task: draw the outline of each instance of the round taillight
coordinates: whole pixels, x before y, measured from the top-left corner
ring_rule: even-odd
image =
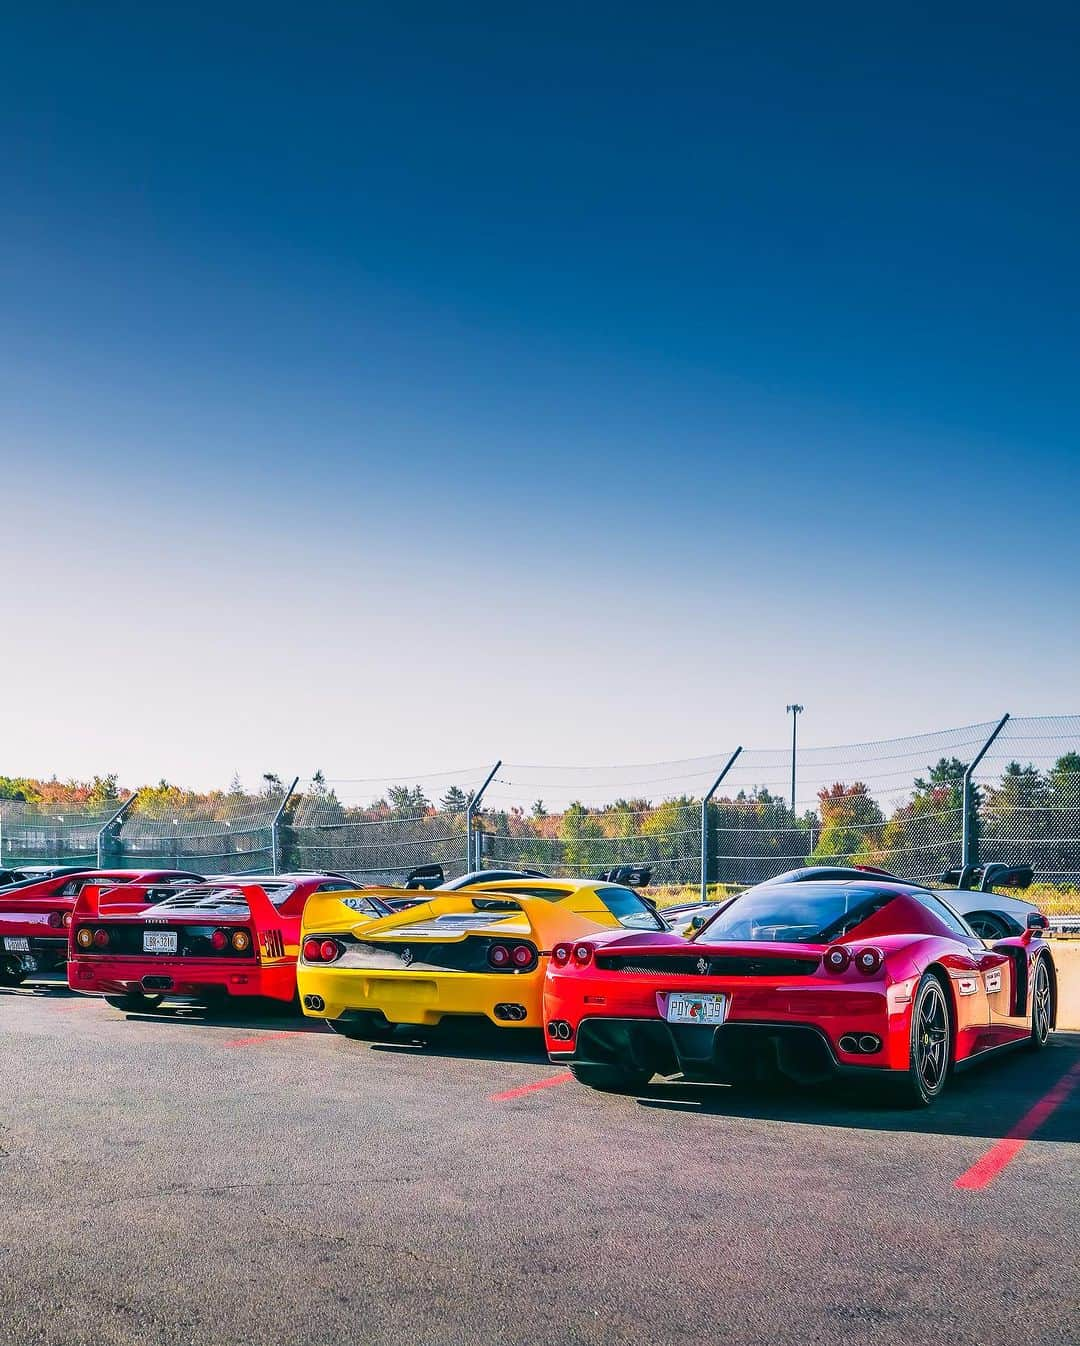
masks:
[[[339,945],[334,941],[329,939],[322,941],[319,948],[321,960],[329,962],[335,960],[339,955],[341,951]]]
[[[303,948],[303,956],[306,961],[321,961],[321,956],[320,952],[321,946],[319,941],[309,937],[304,943]]]
[[[102,948],[107,947],[109,943],[109,936],[107,931],[103,929],[96,929],[93,934],[93,943],[95,947]]]
[[[504,968],[509,965],[511,957],[510,952],[504,945],[498,944],[493,944],[488,951],[488,961],[493,967],[500,968]]]
[[[251,942],[250,936],[246,930],[238,930],[233,932],[231,942],[234,950],[241,953],[246,952],[250,946]]]
[[[62,912],[54,911],[49,913],[47,918],[49,927],[55,929],[63,928],[64,923],[64,916]]]
[[[565,966],[570,958],[570,946],[563,944],[557,944],[553,950],[552,957],[555,963],[560,966]]]
[[[72,924],[72,912],[65,912],[63,915],[63,924],[65,928],[69,928]]]
[[[514,947],[512,954],[512,960],[516,967],[523,968],[529,966],[532,962],[534,957],[534,953],[531,947],[523,944]]]
[[[826,951],[823,960],[824,966],[829,972],[841,973],[847,969],[851,961],[850,951],[842,946],[833,946]]]
[[[858,951],[854,960],[860,972],[866,975],[873,975],[880,969],[883,963],[883,955],[880,949],[872,947],[867,947]]]
[[[217,952],[225,949],[229,942],[229,935],[228,931],[219,928],[214,930],[211,935],[210,940],[212,946]]]
[[[591,960],[593,951],[590,945],[584,944],[577,944],[574,949],[574,959],[580,965],[585,965]]]
[[[76,934],[76,942],[80,948],[87,949],[93,945],[94,941],[94,936],[93,931],[88,927],[84,926],[79,928]]]

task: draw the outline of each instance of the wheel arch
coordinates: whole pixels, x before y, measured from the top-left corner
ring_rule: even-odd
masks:
[[[957,1057],[958,1039],[958,1009],[955,990],[947,971],[940,963],[931,962],[924,970],[922,975],[932,975],[942,986],[949,1018],[950,1032],[950,1042],[949,1065],[950,1071],[955,1065]]]

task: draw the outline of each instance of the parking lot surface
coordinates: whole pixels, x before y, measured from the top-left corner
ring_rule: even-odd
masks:
[[[294,1017],[243,1010],[212,1018],[198,1009],[134,1017],[53,984],[0,991],[0,1341],[68,1346],[115,1343],[660,1343],[784,1346],[788,1343],[1059,1343],[1079,1341],[1077,1235],[1080,1218],[1080,1034],[1060,1033],[1043,1054],[1020,1053],[955,1078],[938,1104],[926,1112],[896,1112],[856,1092],[752,1093],[658,1082],[640,1097],[605,1096],[583,1089],[541,1055],[538,1041],[511,1031],[441,1031],[428,1042],[352,1043]]]

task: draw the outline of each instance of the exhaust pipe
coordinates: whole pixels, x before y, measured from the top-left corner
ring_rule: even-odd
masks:
[[[517,1022],[526,1019],[529,1013],[525,1006],[510,1002],[504,1002],[495,1005],[494,1009],[495,1017],[500,1020]]]
[[[561,1021],[558,1020],[549,1022],[548,1027],[549,1035],[559,1041],[570,1041],[574,1033],[572,1027],[567,1021]]]
[[[850,1054],[877,1054],[882,1048],[882,1039],[872,1034],[845,1034],[839,1040],[838,1045],[843,1052]]]
[[[315,1011],[321,1011],[325,1009],[325,1003],[322,997],[316,994],[308,994],[303,996],[303,1004],[305,1008]]]

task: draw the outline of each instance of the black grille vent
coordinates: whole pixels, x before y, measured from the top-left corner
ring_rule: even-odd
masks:
[[[626,956],[598,955],[595,963],[599,970],[672,977],[716,976],[771,977],[810,975],[820,966],[820,957],[780,956],[740,956],[734,955],[689,957],[684,955],[666,956],[630,955]]]

